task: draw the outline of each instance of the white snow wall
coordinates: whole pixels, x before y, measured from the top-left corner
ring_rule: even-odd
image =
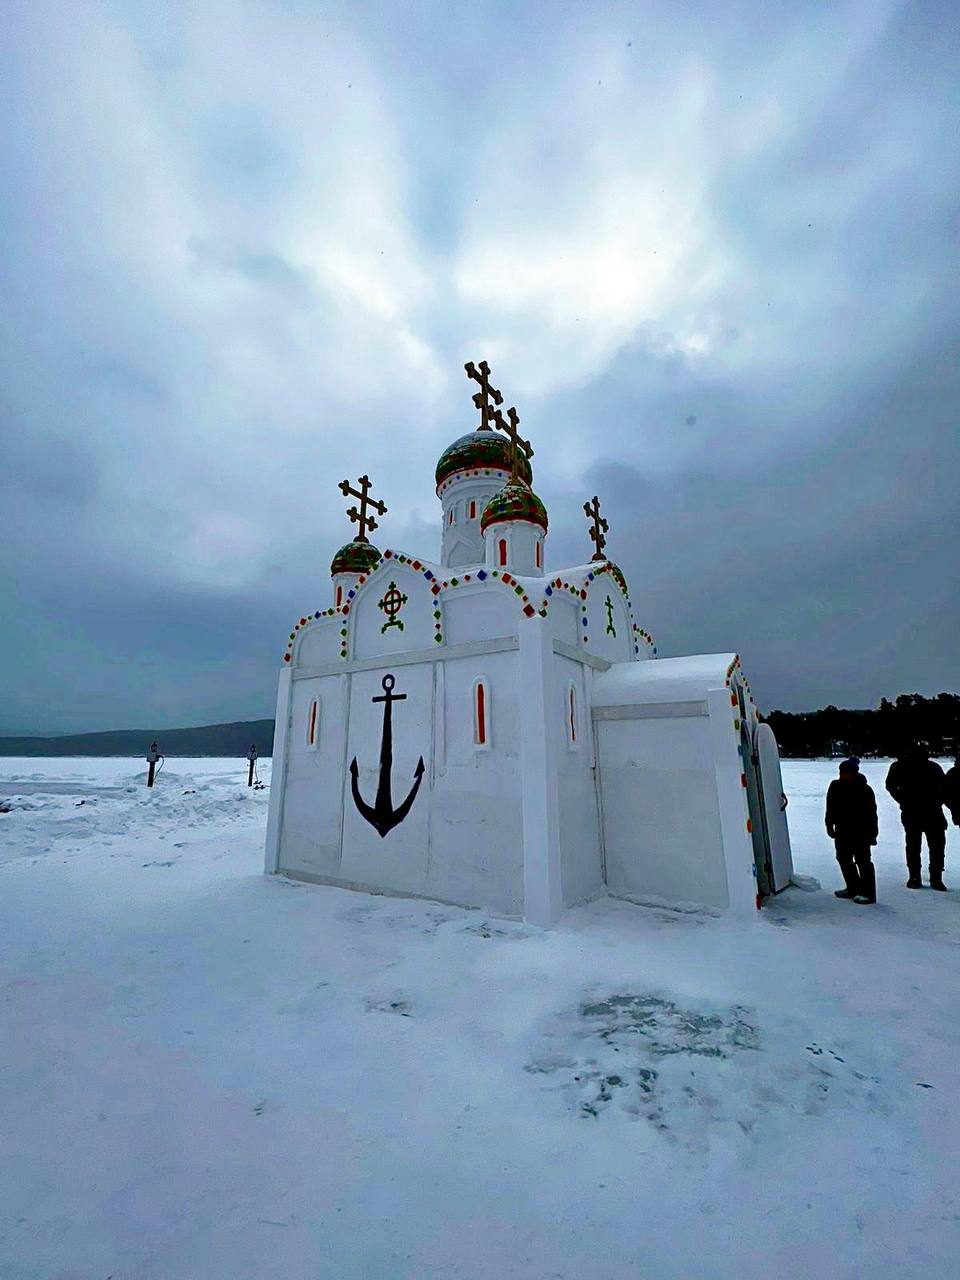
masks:
[[[676,902],[691,902],[755,916],[756,884],[752,842],[747,823],[749,815],[735,733],[731,732],[728,689],[709,692],[704,702],[594,709],[607,887],[612,891]]]
[[[548,720],[548,730],[558,743],[557,764],[563,906],[568,907],[585,900],[603,888],[603,875],[594,761],[594,740],[590,704],[589,670],[584,664],[556,654],[554,664],[556,676],[553,713]]]
[[[507,651],[407,664],[399,654],[367,669],[300,678],[292,671],[289,724],[283,746],[286,778],[274,778],[279,788],[275,863],[267,868],[323,883],[424,897],[520,917],[524,908],[520,741],[517,689],[517,647]],[[356,756],[361,797],[372,805],[377,792],[384,704],[375,702],[387,672],[396,677],[394,692],[407,697],[393,704],[393,806],[399,806],[411,788],[418,760],[422,755],[427,772],[407,817],[383,838],[358,812],[351,792],[350,763]],[[478,677],[487,684],[486,745],[475,742],[474,699]],[[308,743],[314,699],[317,705],[315,745]]]

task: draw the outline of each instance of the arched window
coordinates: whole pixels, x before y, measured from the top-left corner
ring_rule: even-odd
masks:
[[[343,594],[343,589],[342,584],[338,584],[336,591],[335,607],[339,609],[341,607]]]
[[[477,512],[477,504],[476,500],[471,500],[469,504],[469,517],[471,520],[476,518]]]
[[[578,702],[576,686],[571,681],[568,685],[565,709],[565,715],[567,730],[568,745],[572,750],[578,746],[579,729]]]
[[[542,568],[542,546],[541,541],[537,539],[535,547],[535,563],[537,568]]]
[[[500,566],[507,566],[507,543],[506,539],[502,538],[498,542],[498,562]]]
[[[490,698],[488,681],[483,677],[479,677],[474,681],[472,693],[473,711],[473,740],[476,748],[490,748]]]
[[[313,749],[317,747],[319,734],[319,699],[313,698],[310,703],[308,711],[306,743],[307,747]]]
[[[448,525],[452,525],[454,522],[454,508],[452,504],[448,513]]]

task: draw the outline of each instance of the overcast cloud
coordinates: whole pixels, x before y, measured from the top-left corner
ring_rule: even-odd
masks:
[[[945,3],[456,3],[170,2],[8,0],[0,12],[0,523],[0,730],[37,732],[202,722],[272,714],[279,660],[292,619],[329,603],[329,558],[349,535],[337,481],[368,471],[388,505],[379,543],[435,557],[440,537],[432,468],[441,449],[475,422],[463,360],[486,358],[535,445],[535,486],[549,509],[548,567],[590,558],[582,500],[599,492],[611,525],[609,552],[628,575],[637,616],[665,654],[738,650],[761,708],[875,704],[881,695],[960,688],[960,515],[958,178],[960,10]]]

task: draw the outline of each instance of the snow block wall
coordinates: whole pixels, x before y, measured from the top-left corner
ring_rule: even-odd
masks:
[[[592,693],[607,884],[612,891],[673,902],[689,902],[751,914],[756,910],[757,888],[753,825],[747,793],[739,699],[731,678],[735,655],[707,655],[701,657],[666,659],[653,663],[619,664],[595,677]]]
[[[516,688],[516,652],[486,654],[478,675],[476,661],[455,659],[408,664],[383,663],[342,674],[300,678],[294,670],[277,870],[307,879],[484,907],[509,916],[523,914],[521,813]],[[396,810],[417,785],[417,764],[424,761],[424,774],[408,812],[399,824],[382,836],[360,812],[353,798],[351,764],[356,759],[356,784],[364,803],[375,805],[380,781],[384,710],[384,681],[393,676],[391,802]],[[473,712],[477,680],[485,682],[484,743],[477,743]],[[314,705],[318,706],[316,741],[309,741]]]
[[[524,914],[523,819],[518,626],[524,620],[525,594],[513,583],[472,576],[443,581],[440,567],[389,551],[374,570],[360,577],[339,611],[302,620],[292,635],[280,691],[266,869],[332,884],[436,899],[515,916]]]

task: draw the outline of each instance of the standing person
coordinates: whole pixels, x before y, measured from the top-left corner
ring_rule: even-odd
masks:
[[[835,840],[836,856],[846,887],[835,892],[835,896],[864,904],[876,903],[876,887],[875,870],[871,856],[871,847],[877,843],[878,824],[875,794],[859,770],[860,760],[852,757],[840,762],[838,778],[831,782],[827,792],[825,821],[828,835]]]
[[[922,838],[926,837],[928,851],[930,888],[946,892],[943,877],[945,842],[947,823],[943,813],[943,805],[946,799],[946,779],[940,764],[931,760],[925,747],[915,743],[904,749],[890,767],[885,784],[887,790],[900,806],[902,823],[905,834],[905,846],[908,875],[907,888],[922,889],[921,870]]]
[[[955,763],[947,772],[945,776],[945,805],[950,811],[955,826],[960,826],[960,751],[955,758]]]

